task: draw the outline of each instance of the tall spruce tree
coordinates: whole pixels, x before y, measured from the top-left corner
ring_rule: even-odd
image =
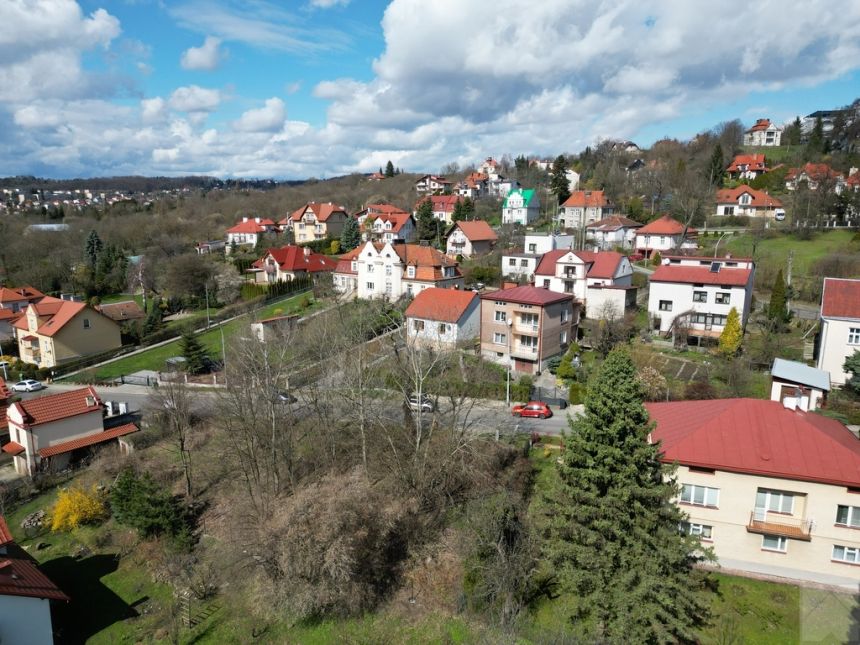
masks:
[[[188,328],[183,331],[180,340],[180,348],[182,355],[185,359],[185,368],[188,373],[193,375],[203,373],[207,368],[210,361],[209,357],[205,349],[196,336],[192,329]]]
[[[468,220],[473,220],[475,217],[475,202],[469,197],[467,197],[462,201],[463,219]]]
[[[454,209],[452,215],[452,222],[458,222],[463,220],[467,218],[466,217],[463,205],[463,201],[458,199],[455,203]]]
[[[426,197],[420,204],[417,210],[417,233],[419,240],[433,240],[437,235],[437,221],[434,216],[432,203],[430,199]]]
[[[391,160],[389,160],[386,165],[385,174],[386,177],[394,177],[396,173],[395,174],[395,169],[393,164]]]
[[[103,243],[98,234],[95,230],[91,230],[85,243],[85,256],[87,259],[91,268],[94,269],[99,256],[103,248]]]
[[[349,217],[345,223],[341,233],[340,246],[340,251],[344,253],[352,250],[360,244],[361,240],[360,230],[358,222],[354,217]]]
[[[707,617],[707,605],[701,594],[706,574],[693,566],[705,556],[698,538],[680,530],[686,517],[672,501],[678,492],[673,468],[660,463],[660,447],[647,441],[652,426],[643,404],[643,393],[633,361],[625,348],[613,349],[589,389],[583,417],[571,422],[571,432],[565,435],[565,451],[558,467],[558,482],[548,495],[548,535],[545,549],[562,586],[572,597],[571,627],[583,642],[616,643],[671,643],[696,641],[696,630]]]
[[[567,200],[570,195],[570,188],[569,181],[567,177],[568,164],[564,155],[558,155],[554,162],[550,173],[551,177],[550,184],[550,190],[557,196],[559,205]]]
[[[788,315],[786,299],[786,286],[784,281],[782,269],[779,269],[772,288],[771,297],[768,307],[767,316],[769,320],[779,323],[785,323],[788,319]]]
[[[707,179],[712,186],[721,186],[726,172],[726,167],[722,147],[720,144],[715,144],[707,169]]]

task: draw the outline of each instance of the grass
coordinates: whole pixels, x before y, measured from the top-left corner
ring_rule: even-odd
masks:
[[[758,241],[755,251],[757,263],[772,263],[778,266],[786,267],[789,253],[793,251],[793,270],[796,275],[802,275],[811,270],[813,263],[833,253],[843,253],[857,246],[853,241],[855,231],[839,230],[815,233],[811,239],[801,240],[789,233],[770,238],[765,238]],[[748,257],[752,256],[755,239],[752,235],[738,235],[723,240],[724,247],[734,255],[740,257]]]
[[[798,159],[803,150],[803,146],[743,146],[743,154],[764,154],[770,167],[779,163],[789,163]]]
[[[122,293],[120,294],[114,294],[102,297],[100,299],[101,304],[107,304],[131,300],[134,300],[142,309],[143,305],[143,299],[142,294],[136,294]]]

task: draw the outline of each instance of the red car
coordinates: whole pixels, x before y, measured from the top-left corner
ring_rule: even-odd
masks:
[[[512,412],[513,416],[520,417],[526,417],[546,419],[552,416],[552,412],[546,403],[533,401],[526,404],[517,405],[513,407]]]

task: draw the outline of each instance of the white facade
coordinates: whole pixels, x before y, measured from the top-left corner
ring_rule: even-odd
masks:
[[[778,401],[782,403],[787,407],[804,411],[819,409],[823,402],[825,393],[821,389],[815,388],[805,388],[801,391],[795,384],[779,379],[773,378],[772,382],[770,399],[774,401]]]
[[[817,363],[818,369],[829,371],[832,385],[843,386],[851,377],[850,373],[844,371],[843,366],[846,359],[856,351],[860,350],[860,319],[836,318],[822,317],[819,352]]]
[[[538,219],[540,214],[540,203],[536,191],[532,190],[512,190],[507,196],[502,212],[502,224],[519,224],[524,226],[529,224]]]
[[[527,233],[524,240],[524,252],[528,254],[543,254],[553,250],[572,248],[574,241],[574,235],[557,235],[534,233],[531,234]]]
[[[627,287],[632,285],[633,268],[628,259],[623,255],[611,277],[597,277],[589,275],[589,268],[593,265],[574,251],[570,251],[557,260],[553,276],[535,275],[535,285],[555,292],[572,294],[575,298],[586,305],[586,311],[590,314],[599,314],[605,302],[618,303],[620,298],[621,306],[618,313],[624,314],[624,293],[604,293],[604,289],[593,289],[589,287],[605,287],[610,286]]]
[[[369,230],[365,229],[362,234],[363,241],[373,240],[388,243],[397,241],[410,242],[415,238],[416,232],[416,228],[413,218],[409,217],[400,227],[398,231],[393,229],[397,224],[390,219],[386,219],[377,216],[373,221]]]
[[[614,209],[610,206],[566,206],[560,209],[558,218],[561,227],[570,229],[574,229],[589,225],[606,217],[614,213]]]
[[[503,255],[502,260],[501,273],[503,277],[520,278],[530,279],[534,274],[541,257],[542,256],[535,254],[515,253],[508,255]]]
[[[418,194],[430,194],[443,191],[449,187],[451,183],[443,177],[431,175],[426,175],[415,182],[415,189]]]
[[[411,342],[422,346],[440,349],[453,349],[461,342],[478,339],[480,328],[480,299],[476,297],[457,322],[441,321],[408,316],[406,318],[407,339]]]
[[[637,227],[619,227],[613,230],[589,228],[586,229],[586,238],[597,251],[619,248],[629,249],[633,248]]]
[[[777,126],[765,119],[761,119],[749,130],[744,135],[744,146],[768,146],[775,147],[780,146],[782,132],[782,128]]]
[[[4,595],[0,594],[0,643],[36,645],[54,645],[50,606],[50,600],[25,596]]]

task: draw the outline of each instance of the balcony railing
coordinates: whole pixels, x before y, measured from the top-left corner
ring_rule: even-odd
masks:
[[[531,334],[537,334],[539,330],[539,323],[529,323],[518,321],[516,324],[516,330],[521,332],[525,332]]]
[[[749,523],[746,530],[751,533],[774,535],[803,540],[810,541],[812,525],[811,521],[793,517],[789,515],[767,511],[763,509],[756,509],[751,511]]]
[[[533,346],[518,344],[513,348],[512,354],[517,355],[529,357],[534,357],[537,353],[537,346]]]

